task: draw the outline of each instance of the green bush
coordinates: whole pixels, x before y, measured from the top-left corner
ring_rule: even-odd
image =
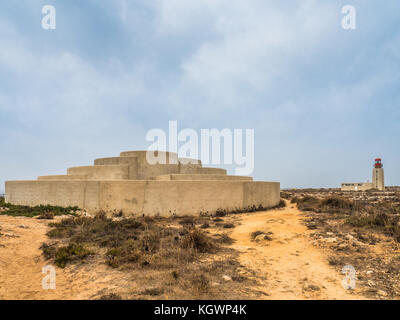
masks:
[[[62,247],[57,250],[55,256],[55,264],[61,268],[64,268],[68,262],[76,260],[82,260],[93,253],[90,251],[86,249],[81,245],[72,243],[65,247]]]
[[[9,209],[6,211],[0,212],[0,215],[19,216],[31,217],[47,215],[48,213],[52,213],[54,216],[67,215],[76,215],[76,211],[80,209],[77,207],[64,207],[47,205],[31,206],[14,205],[12,204],[6,203],[4,197],[0,197],[0,206]]]

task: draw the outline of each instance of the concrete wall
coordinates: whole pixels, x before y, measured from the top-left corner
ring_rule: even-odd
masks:
[[[87,175],[88,179],[99,180],[127,180],[129,177],[129,165],[104,165],[102,166],[84,166],[68,168],[67,171],[67,175]]]
[[[127,214],[144,214],[154,215],[158,214],[166,216],[175,213],[179,215],[192,214],[197,214],[201,211],[213,212],[219,208],[226,209],[233,209],[246,207],[252,205],[269,207],[277,205],[280,200],[280,184],[276,182],[217,181],[134,181],[130,180],[118,181],[60,181],[43,180],[39,181],[6,181],[6,201],[14,204],[27,205],[35,205],[46,204],[64,206],[76,206],[90,210],[96,210],[103,209],[108,210],[121,209]]]
[[[344,191],[366,191],[372,189],[373,187],[372,183],[343,183],[341,187],[341,190]]]
[[[86,175],[49,175],[47,176],[40,176],[39,175],[38,180],[88,180],[88,176]]]
[[[197,173],[202,174],[220,174],[225,175],[227,174],[227,170],[219,168],[214,168],[202,167],[197,170]]]
[[[46,205],[46,204],[66,207],[71,206],[78,206],[82,208],[97,208],[99,203],[100,181],[85,181],[81,180],[71,181],[66,180],[62,181],[41,180],[39,181],[7,181],[5,185],[6,189],[6,202],[19,205],[37,206],[41,204]]]
[[[216,174],[170,174],[168,175],[164,175],[158,176],[157,175],[156,180],[161,180],[165,181],[178,180],[182,181],[183,180],[224,180],[245,181],[252,181],[253,179],[252,177],[240,176],[236,176]]]
[[[128,151],[126,152],[121,152],[120,157],[113,157],[96,159],[94,162],[94,166],[117,165],[129,165],[129,180],[154,180],[158,176],[168,174],[217,174],[226,175],[227,171],[225,169],[215,168],[203,168],[200,160],[184,158],[178,158],[177,153],[165,152],[159,151],[157,155],[165,158],[166,162],[165,164],[161,163],[157,163],[153,164],[148,162],[146,157],[147,151]],[[78,174],[75,171],[74,174]]]
[[[153,180],[157,176],[165,174],[194,173],[200,173],[201,165],[201,161],[197,164],[183,164],[179,162],[171,164],[151,164],[147,162],[145,151],[140,151],[136,152],[125,152],[121,154],[124,156],[117,157],[101,158],[94,161],[95,166],[116,165],[129,165],[129,180]]]
[[[93,162],[95,166],[118,165],[127,165],[129,166],[128,171],[129,177],[127,178],[133,180],[138,179],[137,175],[138,169],[138,158],[136,157],[109,157],[107,158],[103,158],[97,159]]]

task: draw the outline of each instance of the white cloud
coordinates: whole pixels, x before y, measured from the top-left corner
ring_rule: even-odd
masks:
[[[251,6],[243,1],[225,1],[218,1],[190,2],[186,1],[176,11],[177,3],[182,4],[182,1],[162,1],[162,10],[161,29],[178,32],[186,29],[191,30],[200,6],[202,12],[206,9],[207,24],[202,27],[214,30],[218,36],[208,41],[203,42],[191,56],[182,61],[181,68],[182,75],[177,92],[171,92],[170,101],[179,109],[194,97],[201,101],[204,106],[214,110],[241,107],[245,103],[251,103],[251,96],[274,94],[276,90],[276,83],[287,77],[296,77],[296,64],[309,59],[321,49],[321,45],[326,45],[332,32],[336,29],[335,18],[337,14],[335,6],[331,4],[316,4],[315,1],[289,6],[284,11],[280,5],[272,5],[263,1],[254,1]],[[181,25],[173,25],[178,20]],[[172,11],[176,15],[168,15]]]

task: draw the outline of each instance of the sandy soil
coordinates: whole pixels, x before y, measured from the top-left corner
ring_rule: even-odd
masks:
[[[302,223],[302,213],[292,205],[282,210],[276,210],[241,216],[241,224],[230,235],[237,242],[231,247],[240,252],[239,260],[242,265],[254,271],[254,276],[261,284],[257,289],[265,294],[265,299],[366,299],[357,294],[357,288],[354,292],[343,289],[342,280],[344,275],[340,274],[328,264],[328,253],[311,245],[310,232]],[[273,232],[270,236],[273,240],[252,241],[250,235],[254,231]]]
[[[90,299],[98,295],[103,290],[111,290],[115,288],[123,288],[133,283],[127,274],[107,267],[104,263],[93,263],[74,266],[69,266],[64,269],[56,268],[56,290],[43,290],[42,285],[42,279],[47,275],[42,273],[42,268],[48,264],[42,255],[41,245],[48,240],[46,233],[49,227],[47,225],[49,221],[22,217],[0,216],[0,299],[27,299],[31,300],[52,299]]]
[[[327,264],[327,253],[311,244],[308,230],[302,223],[301,213],[295,208],[288,207],[284,209],[256,213],[236,215],[234,219],[240,223],[229,235],[237,241],[231,247],[238,251],[240,263],[251,271],[245,276],[256,278],[259,284],[255,289],[259,291],[262,299],[360,299],[359,294],[343,289],[341,282],[343,276]],[[48,221],[29,218],[0,216],[0,299],[91,299],[103,291],[117,290],[133,290],[134,281],[128,273],[107,267],[104,263],[90,263],[68,267],[64,269],[56,268],[57,275],[56,290],[42,290],[42,269],[47,263],[41,254],[40,246],[47,240]],[[250,234],[255,231],[272,232],[271,236],[272,240],[253,241]]]

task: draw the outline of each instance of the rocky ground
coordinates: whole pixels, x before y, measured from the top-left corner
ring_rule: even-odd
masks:
[[[304,222],[308,229],[312,231],[311,237],[313,246],[320,249],[329,251],[329,264],[336,268],[337,272],[341,272],[344,265],[353,266],[356,273],[356,285],[360,290],[360,294],[368,298],[377,299],[400,299],[400,246],[398,234],[400,211],[400,192],[396,187],[384,192],[341,192],[337,190],[288,190],[284,196],[291,199],[301,198],[336,199],[347,201],[343,206],[339,204],[337,208],[322,208],[307,204],[302,208],[306,218]],[[350,204],[351,208],[345,207]]]
[[[400,295],[399,280],[400,262],[399,245],[393,225],[396,215],[397,191],[390,191],[386,194],[343,194],[336,190],[287,190],[281,193],[286,200],[286,207],[272,210],[230,214],[219,212],[218,216],[185,217],[170,219],[143,220],[136,218],[134,225],[118,213],[110,220],[102,219],[53,216],[47,212],[35,217],[21,217],[8,215],[5,208],[0,215],[0,299],[398,299]],[[56,290],[42,289],[42,268],[47,265],[55,266],[56,273]],[[347,265],[355,270],[355,283],[341,270]],[[164,234],[152,242],[151,231]],[[340,198],[346,202],[325,201],[332,198]],[[383,208],[385,216],[379,216],[379,208]],[[71,244],[80,244],[72,252]],[[118,232],[107,232],[111,228],[117,228]],[[44,250],[43,243],[53,250]],[[151,250],[151,243],[158,244]],[[373,224],[382,220],[383,224]]]

